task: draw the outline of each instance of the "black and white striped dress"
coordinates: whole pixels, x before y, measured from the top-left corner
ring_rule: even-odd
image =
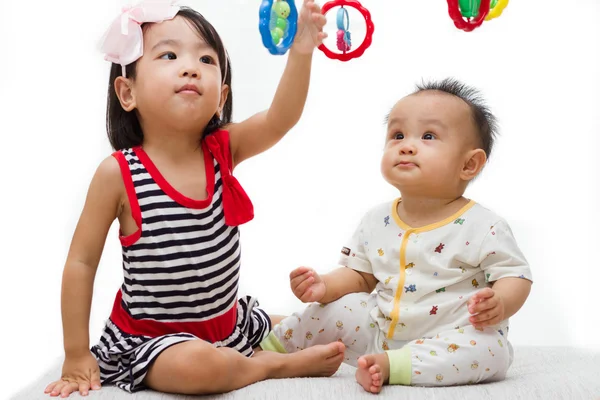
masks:
[[[133,392],[145,388],[143,381],[152,362],[168,347],[185,341],[202,339],[211,343],[216,347],[229,346],[250,357],[253,350],[270,331],[270,320],[253,297],[237,298],[240,269],[240,247],[238,227],[226,224],[226,212],[233,215],[240,210],[252,208],[248,198],[246,204],[238,199],[246,195],[231,174],[228,133],[223,130],[209,136],[211,147],[203,140],[208,198],[204,200],[193,200],[176,191],[162,176],[142,148],[127,149],[113,153],[120,165],[133,216],[139,228],[133,235],[120,237],[123,254],[124,281],[116,296],[112,313],[106,324],[99,342],[90,349],[98,360],[103,384],[115,384],[126,391]]]

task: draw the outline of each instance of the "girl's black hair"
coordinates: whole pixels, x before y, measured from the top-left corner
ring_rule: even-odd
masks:
[[[114,83],[117,78],[122,75],[122,69],[120,65],[113,63],[111,67],[108,92],[106,121],[108,138],[114,150],[120,150],[142,145],[144,137],[143,132],[135,111],[128,112],[123,109],[117,96]],[[231,64],[222,41],[214,27],[198,12],[190,8],[182,7],[177,15],[187,19],[202,38],[217,52],[222,76],[226,77],[223,83],[229,86],[228,96],[220,118],[214,115],[203,132],[203,137],[221,128],[231,122],[232,113],[233,95],[231,86],[232,76]],[[131,79],[135,79],[137,61],[126,66],[126,75]],[[142,24],[143,29],[146,24]]]

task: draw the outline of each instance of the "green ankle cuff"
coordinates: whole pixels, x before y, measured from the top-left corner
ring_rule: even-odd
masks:
[[[391,385],[410,385],[412,380],[412,370],[411,351],[409,346],[404,346],[402,349],[386,351],[389,361],[390,368],[389,383]]]
[[[264,350],[266,351],[270,351],[280,353],[287,353],[287,352],[273,332],[272,330],[267,337],[260,343],[260,347]]]

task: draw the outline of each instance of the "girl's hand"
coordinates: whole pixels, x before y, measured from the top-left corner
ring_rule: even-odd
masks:
[[[319,275],[312,269],[305,267],[299,267],[290,273],[290,286],[295,296],[304,303],[317,302],[323,298],[326,292],[326,288],[325,284]]]
[[[468,302],[468,312],[472,315],[469,320],[475,328],[482,328],[495,325],[499,323],[505,319],[505,306],[503,297],[491,288],[485,288],[474,295]]]
[[[300,54],[310,54],[320,45],[327,36],[327,34],[322,30],[326,23],[326,18],[321,12],[321,8],[312,0],[304,0],[302,8],[299,13],[298,18],[298,26],[297,31],[291,50],[292,50]]]
[[[89,351],[81,356],[73,357],[75,356],[66,357],[63,366],[61,379],[52,383],[45,388],[45,393],[49,394],[54,397],[59,395],[63,398],[67,397],[72,393],[78,391],[83,396],[87,396],[90,389],[93,390],[98,390],[101,388],[99,367],[97,361]]]

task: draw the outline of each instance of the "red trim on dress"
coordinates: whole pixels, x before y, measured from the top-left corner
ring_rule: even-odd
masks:
[[[120,289],[116,296],[110,318],[115,325],[122,331],[129,334],[134,335],[148,336],[153,338],[169,334],[186,333],[192,334],[197,337],[212,343],[225,340],[234,332],[237,322],[237,300],[233,305],[225,314],[219,316],[206,321],[192,322],[162,322],[154,320],[144,319],[134,319],[122,306],[122,293]]]
[[[253,218],[253,205],[245,192],[237,180],[232,174],[232,158],[229,142],[229,135],[227,131],[221,130],[206,137],[202,142],[205,165],[207,198],[202,200],[196,200],[186,197],[171,186],[162,175],[155,165],[141,147],[135,147],[133,150],[150,175],[161,189],[172,199],[184,207],[200,209],[210,205],[214,194],[215,174],[213,162],[213,156],[220,166],[221,175],[223,183],[223,207],[225,222],[228,226],[235,226],[245,223]],[[190,322],[164,322],[148,319],[134,319],[123,307],[122,293],[120,289],[117,293],[110,318],[117,327],[124,332],[133,335],[153,337],[184,332],[192,334],[199,338],[213,343],[227,339],[234,332],[237,322],[237,302],[228,310],[224,314],[206,321]],[[130,202],[133,216],[140,229],[135,234],[122,239],[124,245],[131,245],[141,236],[141,213],[129,167],[123,153],[117,152],[115,156],[119,162]],[[134,235],[138,237],[130,239]]]
[[[121,231],[119,238],[122,245],[126,247],[133,245],[141,237],[142,229],[142,219],[141,212],[128,163],[124,155],[120,150],[111,155],[118,161],[129,202],[133,218],[136,223],[138,230],[132,234],[124,237]]]
[[[140,160],[148,172],[160,188],[173,200],[183,206],[188,208],[199,209],[206,208],[211,204],[214,190],[215,177],[213,159],[203,142],[202,147],[204,156],[206,183],[206,190],[208,195],[205,199],[199,200],[192,199],[182,194],[174,188],[169,183],[163,176],[144,150],[140,146],[133,149]]]

